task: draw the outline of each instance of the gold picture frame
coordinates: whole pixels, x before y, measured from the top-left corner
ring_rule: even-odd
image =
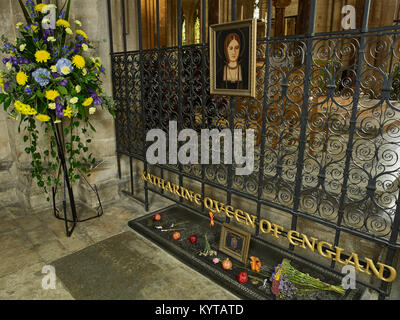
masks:
[[[256,51],[257,29],[257,19],[243,20],[220,24],[210,26],[210,93],[218,95],[227,95],[236,96],[255,97],[256,93]]]
[[[219,251],[220,251],[241,262],[246,264],[248,255],[251,236],[250,233],[246,232],[231,225],[226,223],[224,223],[221,228],[219,247]]]

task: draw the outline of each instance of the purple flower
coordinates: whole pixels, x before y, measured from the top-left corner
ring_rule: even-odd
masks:
[[[48,37],[53,36],[53,30],[51,29],[44,29],[43,34],[43,38],[47,40]]]
[[[28,59],[24,58],[19,58],[18,60],[18,64],[21,64],[19,65],[24,64],[29,64],[31,63]]]
[[[97,106],[103,105],[102,104],[102,100],[101,98],[97,96],[96,98],[93,98],[93,104]]]
[[[9,81],[5,83],[4,86],[4,91],[7,92],[9,87],[10,87],[10,81]]]
[[[82,44],[78,43],[77,43],[74,49],[74,53],[76,54],[79,53],[82,47]]]
[[[66,79],[61,80],[63,81],[58,82],[58,85],[62,86],[66,86],[68,84],[68,80]]]
[[[14,67],[18,65],[18,59],[15,57],[10,57],[9,62],[11,62]]]
[[[5,64],[10,61],[9,58],[3,58],[2,60],[3,64]]]
[[[66,11],[61,10],[59,15],[59,19],[64,19],[65,17]]]
[[[60,102],[60,98],[58,96],[55,100],[56,106],[56,114],[58,118],[62,118],[64,115],[63,110],[63,106]]]
[[[33,94],[32,89],[28,86],[26,87],[25,88],[25,93],[28,95],[32,95]]]
[[[97,106],[100,106],[102,104],[102,100],[97,94],[95,91],[89,88],[88,89],[90,95],[93,99],[93,104]]]
[[[77,38],[79,41],[83,41],[84,39],[83,35],[78,35]]]
[[[57,78],[61,77],[62,76],[58,73],[56,72],[51,74],[54,79]]]

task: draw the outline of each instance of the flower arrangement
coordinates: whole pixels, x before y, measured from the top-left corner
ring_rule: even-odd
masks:
[[[282,263],[277,266],[269,279],[272,282],[271,291],[275,296],[279,296],[281,298],[291,298],[295,296],[299,296],[321,291],[332,291],[341,295],[345,295],[345,290],[340,286],[331,285],[313,277],[308,274],[303,273],[293,267],[288,259],[283,259]]]
[[[88,154],[88,145],[91,141],[89,133],[96,130],[90,122],[90,116],[102,107],[115,117],[112,98],[103,94],[101,76],[105,71],[100,58],[87,57],[88,50],[94,48],[78,20],[74,21],[75,29],[68,20],[71,1],[67,0],[62,8],[54,4],[44,4],[40,1],[29,0],[24,3],[19,0],[27,23],[18,23],[16,27],[19,34],[12,44],[3,34],[1,38],[5,47],[0,49],[6,56],[2,61],[6,68],[5,72],[0,72],[0,88],[4,89],[0,96],[0,105],[3,104],[5,111],[14,119],[19,120],[19,133],[23,129],[23,141],[28,144],[24,151],[32,156],[32,176],[37,179],[37,184],[47,192],[47,187],[58,185],[60,181],[56,173],[62,161],[69,164],[68,177],[71,182],[80,179],[82,174],[89,176],[91,168],[95,165],[96,161],[92,154]],[[57,141],[57,130],[61,129],[64,136],[65,158],[59,151],[60,141]],[[43,143],[47,146],[44,151],[39,145]],[[52,21],[50,12],[56,18]]]

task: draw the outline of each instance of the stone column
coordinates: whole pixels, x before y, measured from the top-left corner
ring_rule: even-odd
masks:
[[[275,32],[274,36],[281,36],[285,35],[285,8],[289,6],[291,4],[291,0],[275,0],[273,1],[273,5],[275,8]]]

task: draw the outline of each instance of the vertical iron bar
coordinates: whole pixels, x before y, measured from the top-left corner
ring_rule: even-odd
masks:
[[[129,157],[130,171],[130,183],[131,191],[131,195],[134,195],[134,182],[133,171],[132,156]]]
[[[265,64],[264,87],[264,93],[262,109],[262,124],[261,131],[260,152],[259,175],[257,203],[257,221],[260,221],[261,215],[261,200],[263,191],[264,175],[264,158],[266,134],[266,118],[268,107],[267,108],[268,99],[269,77],[269,71],[270,61],[269,57],[270,53],[270,42],[271,28],[272,6],[272,0],[268,0],[268,10],[267,31],[267,35],[265,53]],[[258,236],[259,234],[259,228],[256,228],[255,235]]]
[[[236,15],[237,11],[237,0],[231,0],[232,2],[232,8],[231,8],[232,10],[231,15],[232,13],[231,21],[235,21],[236,19],[237,13]]]
[[[64,215],[66,227],[66,232],[68,237],[71,235],[74,229],[77,222],[76,208],[73,191],[68,175],[68,170],[67,166],[61,138],[61,133],[60,133],[58,125],[55,125],[55,129],[54,132],[56,140],[57,148],[60,161],[63,170],[64,176],[64,201],[63,205],[64,209]],[[66,203],[65,188],[65,184],[67,188],[70,204],[73,221],[73,225],[71,229],[72,230],[68,230],[68,220],[66,210]]]
[[[116,95],[115,92],[115,73],[113,56],[114,52],[113,36],[112,17],[111,0],[107,0],[108,17],[109,35],[110,46],[111,68],[112,90],[113,97],[114,99]],[[117,162],[118,168],[118,176],[120,180],[121,178],[121,163],[119,147],[118,138],[118,121],[116,120],[115,119],[114,123],[116,142],[117,140],[116,147]],[[117,116],[117,111],[116,113],[116,118]]]
[[[148,166],[146,156],[146,117],[144,101],[143,93],[144,89],[144,76],[143,72],[144,68],[143,63],[143,51],[142,30],[141,7],[141,0],[137,0],[138,14],[138,22],[139,44],[139,61],[141,88],[140,93],[141,109],[142,123],[143,137],[142,145],[143,151],[142,149],[143,158],[144,170],[147,174]],[[145,200],[144,203],[145,207],[145,211],[149,211],[148,194],[148,185],[147,181],[144,181]]]
[[[227,181],[227,205],[231,205],[232,192],[232,188],[233,165],[234,162],[232,158],[231,160],[231,164],[228,164]],[[229,106],[228,104],[229,112],[229,126],[231,133],[233,139],[234,125],[234,114],[235,102],[234,97],[231,96],[229,99]],[[236,19],[236,0],[232,0],[232,2],[231,21],[237,20]],[[230,222],[230,218],[226,215],[226,222],[228,223]]]
[[[125,0],[121,0],[122,19],[123,29],[123,51],[125,52],[127,51],[127,47],[126,30],[126,21],[125,4]]]
[[[391,234],[389,241],[389,245],[392,247],[388,247],[386,255],[385,264],[392,265],[394,257],[396,250],[392,246],[396,245],[399,233],[400,223],[400,187],[399,189],[398,198],[396,202],[396,210],[394,220],[391,229],[392,229]],[[381,281],[380,289],[384,291],[389,295],[391,291],[391,282],[390,284],[384,281]],[[385,299],[385,295],[381,294],[380,293],[379,298],[381,300]],[[392,66],[392,60],[390,66],[388,77],[390,77],[391,70]],[[392,59],[394,54],[393,50],[393,45],[392,43],[391,58]],[[394,37],[396,38],[396,34]]]
[[[309,18],[309,26],[307,38],[307,47],[305,71],[305,77],[303,99],[301,114],[301,123],[297,164],[297,169],[295,181],[293,212],[291,230],[296,230],[297,226],[297,217],[300,199],[300,195],[302,182],[303,161],[306,144],[306,133],[308,117],[309,94],[311,71],[312,57],[313,47],[312,49],[313,41],[313,37],[315,29],[316,4],[316,0],[311,0]],[[292,244],[289,246],[290,250],[294,250],[294,246]]]
[[[366,36],[365,34],[368,30],[368,23],[371,0],[365,0],[363,19],[361,33],[360,46],[358,56],[355,85],[353,104],[349,127],[349,135],[346,152],[346,156],[341,193],[338,212],[337,228],[336,230],[334,244],[336,247],[339,243],[340,235],[340,226],[342,222],[345,206],[345,201],[347,190],[347,185],[349,177],[350,163],[352,155],[354,143],[354,135],[357,119],[357,114],[360,94],[361,92],[361,81],[362,71],[365,53],[366,41]],[[335,261],[332,261],[331,266],[332,270],[335,266]]]
[[[158,78],[158,90],[159,88],[158,97],[159,121],[159,125],[161,130],[162,128],[163,117],[162,94],[163,90],[162,89],[162,80],[161,71],[162,73],[161,64],[161,60],[160,39],[160,19],[159,4],[159,0],[156,0],[156,17],[157,21],[156,25],[157,39],[157,46]],[[163,166],[160,166],[161,178],[162,179],[164,179],[164,171]],[[164,189],[161,189],[161,194],[164,194]]]
[[[182,130],[183,126],[182,103],[182,64],[182,0],[177,0],[177,24],[178,24],[177,28],[178,36],[177,34],[178,48],[178,131]],[[182,165],[178,160],[179,176],[179,185],[181,186],[183,184]],[[177,141],[178,151],[181,144]],[[178,201],[183,202],[183,198],[181,196]]]
[[[132,142],[132,138],[131,129],[133,126],[131,116],[130,107],[130,103],[128,85],[128,67],[127,50],[126,27],[126,15],[125,0],[121,0],[122,21],[123,37],[124,62],[125,84],[124,82],[125,94],[125,101],[124,105],[126,106],[126,110],[128,118],[128,141],[129,139],[128,145],[130,146]],[[131,157],[132,151],[130,147],[128,149],[129,155],[130,179],[131,195],[134,195],[133,172],[132,159],[132,155]]]
[[[206,105],[207,101],[206,84],[206,31],[206,0],[202,0],[202,101],[202,129],[204,129],[206,124],[205,113]],[[202,199],[206,198],[205,197],[205,165],[201,163],[202,172],[201,185],[201,189]],[[202,205],[201,212],[203,213],[205,208],[204,201],[201,201]]]

